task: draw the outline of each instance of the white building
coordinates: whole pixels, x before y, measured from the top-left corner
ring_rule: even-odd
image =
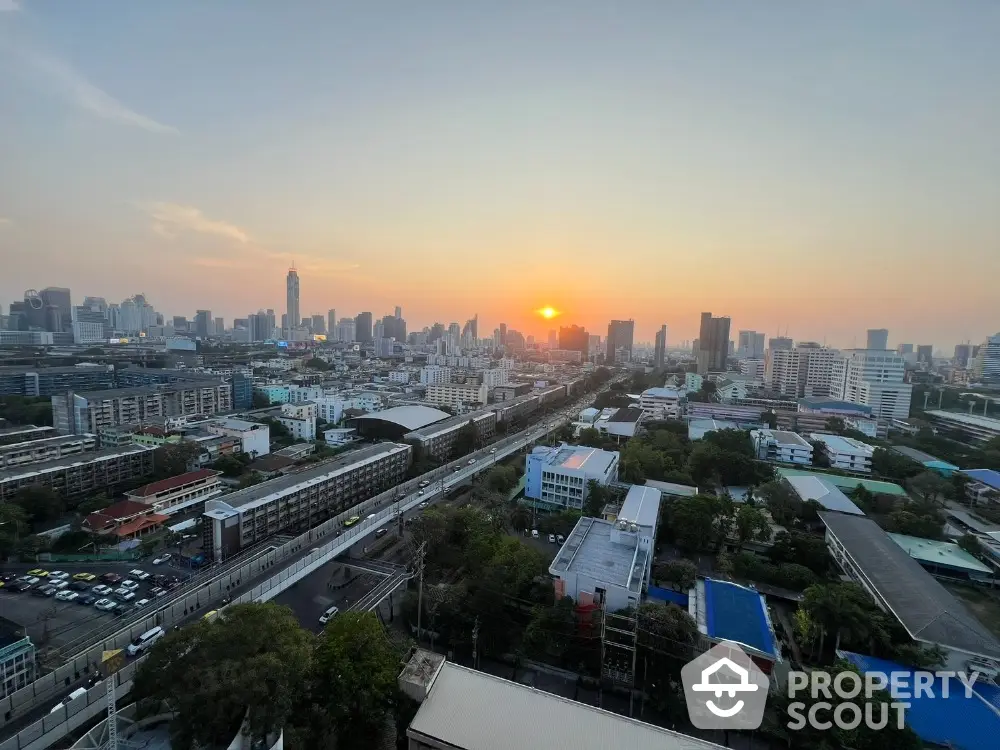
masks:
[[[832,468],[867,474],[871,474],[871,464],[874,447],[855,439],[826,433],[811,433],[810,440],[823,443],[823,449]]]
[[[983,342],[976,357],[969,363],[974,379],[981,382],[994,383],[1000,382],[1000,333],[986,337]]]
[[[317,410],[317,417],[325,422],[336,424],[340,422],[343,416],[344,402],[341,397],[333,395],[327,395],[313,400]]]
[[[277,420],[286,427],[296,440],[312,441],[316,440],[316,429],[317,409],[316,404],[310,402],[295,404],[283,404],[281,408],[281,415]]]
[[[443,367],[435,365],[421,367],[419,380],[421,384],[430,385],[450,384],[451,380],[451,369],[447,367]]]
[[[678,418],[683,414],[682,399],[687,391],[663,387],[665,388],[649,388],[640,395],[639,405],[641,409],[656,419],[671,418]]]
[[[619,453],[593,448],[563,444],[555,447],[539,446],[526,456],[525,496],[553,506],[580,509],[585,503],[588,491],[588,482],[592,480],[604,485],[617,480],[618,473]]]
[[[325,396],[330,395],[322,387],[316,386],[301,386],[292,384],[288,386],[288,402],[293,404],[314,401]]]
[[[509,370],[499,368],[495,369],[485,369],[480,372],[484,384],[491,388],[498,386],[504,385],[508,383]]]
[[[687,373],[685,376],[685,380],[684,387],[686,391],[700,391],[703,383],[703,376],[697,373]]]
[[[765,381],[772,390],[787,396],[796,396],[817,397],[830,395],[834,370],[834,363],[841,354],[836,350],[822,347],[817,344],[805,343],[791,349],[780,349],[768,350],[765,362]]]
[[[389,382],[405,384],[409,382],[410,378],[410,374],[409,371],[403,370],[395,370],[389,372],[388,377]]]
[[[205,426],[207,431],[213,435],[237,437],[241,440],[242,451],[253,457],[259,457],[270,453],[270,427],[266,424],[231,418],[214,420]]]
[[[765,359],[744,359],[740,361],[740,374],[754,380],[758,380],[763,381],[765,373]]]
[[[357,439],[357,430],[353,428],[333,428],[324,431],[324,438],[328,445],[332,447],[341,447],[349,444],[353,442]]]
[[[486,403],[488,396],[488,387],[484,384],[476,385],[447,383],[441,384],[427,385],[426,400],[430,403],[455,407],[460,407],[466,405],[481,405]]]
[[[809,442],[794,432],[766,429],[759,429],[750,431],[750,438],[759,459],[784,463],[809,465],[812,463],[813,447]]]
[[[830,397],[871,407],[873,417],[883,419],[908,419],[913,386],[904,382],[905,362],[903,357],[891,351],[879,350],[846,350],[834,361],[831,382]]]
[[[632,485],[615,521],[586,517],[579,520],[550,566],[549,572],[553,577],[557,597],[568,596],[579,604],[596,604],[611,611],[637,606],[648,583],[652,562],[661,495],[659,489]]]

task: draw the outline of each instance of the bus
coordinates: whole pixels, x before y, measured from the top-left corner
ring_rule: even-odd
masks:
[[[360,516],[353,516],[343,523],[345,528],[350,527],[354,525],[360,521]]]

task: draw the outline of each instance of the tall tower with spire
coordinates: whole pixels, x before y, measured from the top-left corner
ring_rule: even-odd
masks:
[[[293,265],[288,272],[286,279],[286,305],[287,319],[289,328],[298,328],[301,322],[300,311],[300,287],[299,278],[296,270]]]

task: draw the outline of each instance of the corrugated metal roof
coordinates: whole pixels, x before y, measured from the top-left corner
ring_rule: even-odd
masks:
[[[416,430],[422,427],[447,419],[451,416],[447,412],[431,407],[419,405],[406,405],[364,415],[356,418],[363,420],[381,421],[392,422],[407,430]]]
[[[464,750],[510,750],[514,748],[544,748],[548,750],[606,750],[613,748],[636,750],[722,750],[720,745],[657,727],[491,675],[445,662],[410,726],[411,731]]]
[[[618,514],[618,519],[623,519],[645,526],[652,527],[657,523],[661,494],[658,489],[637,485],[632,485]]]

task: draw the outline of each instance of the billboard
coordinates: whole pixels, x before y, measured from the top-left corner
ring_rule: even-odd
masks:
[[[315,342],[326,342],[328,337],[324,334],[314,334],[311,339]]]
[[[288,342],[286,341],[278,341],[276,345],[280,348],[287,348],[288,346]]]

